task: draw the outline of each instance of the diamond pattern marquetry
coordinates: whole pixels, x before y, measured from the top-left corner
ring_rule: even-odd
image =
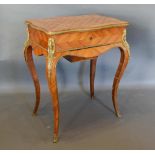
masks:
[[[91,29],[104,27],[111,26],[120,26],[127,25],[127,23],[126,21],[122,21],[114,18],[104,16],[96,15],[84,15],[82,16],[72,16],[62,17],[43,19],[35,19],[27,20],[26,23],[30,24],[36,28],[40,29],[46,32],[47,33],[60,33],[66,31],[71,31],[86,30]]]

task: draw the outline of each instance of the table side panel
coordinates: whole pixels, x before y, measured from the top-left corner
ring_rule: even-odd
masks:
[[[28,25],[29,37],[29,39],[34,51],[34,54],[38,55],[47,54],[48,44],[48,40],[50,37],[49,35],[42,31],[31,27],[32,26]]]
[[[53,38],[55,42],[55,52],[69,51],[73,51],[87,48],[91,48],[100,46],[107,45],[120,42],[122,41],[123,32],[125,28],[126,27],[119,27],[109,28],[97,30],[82,32],[70,32],[62,34],[53,35],[49,35],[42,31],[34,28],[29,25],[28,24],[29,38],[29,39],[34,51],[34,54],[39,55],[43,55],[41,54],[47,55],[48,45],[48,40],[49,38]]]

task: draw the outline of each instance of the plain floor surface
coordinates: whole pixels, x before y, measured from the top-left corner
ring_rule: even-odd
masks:
[[[155,88],[142,89],[134,88],[132,89],[120,89],[119,94],[119,103],[122,116],[120,119],[116,118],[113,112],[113,108],[111,98],[111,89],[105,90],[99,90],[95,92],[95,98],[91,100],[88,93],[81,91],[73,91],[60,94],[60,136],[58,144],[52,144],[53,115],[49,93],[43,93],[41,96],[41,104],[38,112],[38,116],[34,117],[32,116],[32,112],[34,100],[34,93],[22,93],[0,94],[0,149],[155,149]]]

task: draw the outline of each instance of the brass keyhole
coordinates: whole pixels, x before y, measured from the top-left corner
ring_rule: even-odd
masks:
[[[91,40],[94,38],[92,37],[88,38]]]

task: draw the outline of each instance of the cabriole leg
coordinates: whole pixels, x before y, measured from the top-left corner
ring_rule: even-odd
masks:
[[[90,92],[91,100],[94,96],[94,84],[95,76],[96,66],[97,58],[93,58],[95,59],[91,59],[90,62]]]
[[[127,48],[120,48],[121,56],[119,65],[115,75],[113,83],[112,96],[113,104],[115,111],[117,117],[121,117],[119,110],[118,101],[118,89],[120,80],[123,75],[124,72],[128,63],[130,54],[129,48],[125,47]]]
[[[32,47],[30,46],[26,46],[24,50],[25,61],[26,61],[28,67],[32,77],[34,83],[35,89],[36,100],[33,112],[34,115],[37,113],[40,101],[40,86],[39,81],[36,70],[33,59],[32,52]]]
[[[56,62],[54,58],[47,57],[46,60],[46,75],[48,83],[49,90],[52,97],[52,101],[54,117],[54,128],[53,141],[55,144],[58,140],[58,136],[59,124],[59,105],[58,94],[57,83],[56,72],[56,68],[57,60]]]

